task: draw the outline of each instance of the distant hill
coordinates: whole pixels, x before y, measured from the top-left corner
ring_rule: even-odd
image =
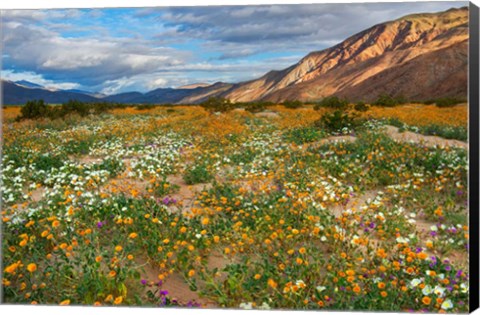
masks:
[[[21,81],[17,81],[13,82],[15,83],[22,86],[30,88],[45,88],[41,85],[37,84],[24,80],[19,80]]]
[[[71,99],[74,99],[85,102],[89,102],[98,101],[98,98],[87,95],[76,93],[59,90],[54,92],[44,88],[30,88],[10,81],[2,80],[2,84],[3,104],[11,105],[25,104],[27,101],[35,99],[43,99],[48,103],[55,104],[67,102]]]

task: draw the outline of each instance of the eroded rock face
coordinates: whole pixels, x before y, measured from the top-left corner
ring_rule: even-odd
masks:
[[[259,79],[237,84],[222,94],[236,103],[261,99],[278,102],[288,99],[313,100],[334,94],[352,99],[372,100],[380,94],[402,95],[408,98],[419,97],[432,98],[449,96],[456,97],[466,97],[467,87],[467,76],[468,8],[460,8],[432,14],[419,14],[407,16],[397,20],[376,25],[347,39],[334,47],[309,54],[296,64],[281,71],[271,71]]]

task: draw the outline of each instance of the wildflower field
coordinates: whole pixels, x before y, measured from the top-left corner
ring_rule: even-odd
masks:
[[[102,114],[56,120],[14,121],[20,110],[14,107],[3,109],[2,204],[2,250],[4,302],[18,304],[104,305],[303,309],[468,312],[468,146],[466,141],[467,105],[460,105],[450,108],[422,105],[405,105],[392,108],[372,108],[361,115],[364,119],[361,126],[333,134],[313,125],[328,109],[270,107],[256,114],[236,109],[226,113],[209,113],[199,106],[159,106],[151,109],[121,108]]]

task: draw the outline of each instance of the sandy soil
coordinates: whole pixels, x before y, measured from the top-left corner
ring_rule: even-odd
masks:
[[[456,140],[445,139],[437,136],[427,136],[408,131],[399,132],[399,128],[392,126],[387,125],[385,128],[385,133],[390,137],[395,140],[403,142],[409,142],[420,143],[430,147],[436,146],[445,147],[458,147],[468,149],[468,143],[462,141]]]

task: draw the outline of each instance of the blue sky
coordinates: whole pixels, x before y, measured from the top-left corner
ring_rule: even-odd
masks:
[[[49,87],[64,89],[72,88],[111,94],[135,90],[143,92],[162,87],[177,87],[191,83],[238,82],[253,79],[271,70],[283,69],[295,63],[310,52],[325,49],[342,41],[348,37],[373,25],[413,13],[442,11],[454,7],[466,6],[467,2],[413,2],[407,3],[388,3],[324,4],[187,7],[30,10],[2,10],[2,78],[12,80],[26,80]]]

